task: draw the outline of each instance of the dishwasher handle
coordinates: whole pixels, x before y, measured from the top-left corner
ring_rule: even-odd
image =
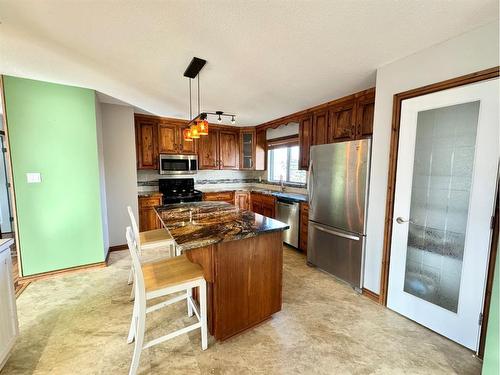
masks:
[[[298,207],[298,203],[290,203],[281,201],[277,201],[277,205],[280,206],[284,207],[284,208],[292,210],[296,210]]]

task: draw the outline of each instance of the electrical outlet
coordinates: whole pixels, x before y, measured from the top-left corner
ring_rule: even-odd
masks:
[[[27,182],[30,183],[41,183],[41,174],[39,173],[28,173],[26,174],[27,178]]]

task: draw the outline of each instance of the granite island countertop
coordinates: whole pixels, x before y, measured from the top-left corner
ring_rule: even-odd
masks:
[[[242,210],[226,202],[204,201],[202,202],[182,203],[156,207],[155,209],[163,224],[168,230],[174,239],[178,247],[182,251],[210,245],[222,242],[237,240],[256,236],[260,234],[289,229],[288,225],[279,221],[250,211]]]

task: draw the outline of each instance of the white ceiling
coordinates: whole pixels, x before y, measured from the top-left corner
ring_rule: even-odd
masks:
[[[209,61],[201,73],[202,110],[220,110],[238,114],[238,124],[254,125],[375,85],[375,72],[377,67],[497,19],[498,0],[398,0],[357,1],[351,0],[305,1],[180,0],[160,1],[132,1],[0,0],[0,73],[88,87],[157,115],[188,118],[188,81],[182,74],[194,55]]]

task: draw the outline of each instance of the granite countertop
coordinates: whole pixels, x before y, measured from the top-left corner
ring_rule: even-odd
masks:
[[[243,210],[225,202],[204,201],[198,202],[175,204],[160,206],[155,208],[164,225],[169,231],[181,251],[202,247],[222,242],[242,239],[256,236],[260,234],[284,230],[289,228],[288,224],[249,211]]]
[[[279,197],[281,197],[297,201],[298,202],[307,202],[308,200],[307,195],[296,193],[290,193],[278,191],[262,188],[251,187],[229,188],[219,188],[213,187],[215,188],[201,189],[202,192],[209,193],[218,193],[236,191],[245,191],[252,192]]]
[[[138,197],[151,197],[162,196],[164,195],[160,192],[156,191],[147,191],[143,192],[138,192]]]

